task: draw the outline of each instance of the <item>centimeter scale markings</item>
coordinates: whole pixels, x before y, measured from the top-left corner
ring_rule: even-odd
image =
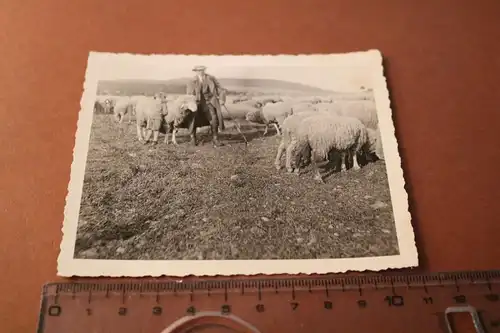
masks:
[[[330,332],[334,330],[346,332],[460,332],[453,329],[453,312],[466,312],[472,332],[500,332],[500,271],[489,271],[399,275],[373,275],[342,277],[271,278],[267,279],[239,278],[228,280],[141,281],[113,282],[58,283],[46,285],[43,290],[38,333],[91,332],[196,332],[202,332]],[[220,325],[216,330],[202,330],[200,325]]]

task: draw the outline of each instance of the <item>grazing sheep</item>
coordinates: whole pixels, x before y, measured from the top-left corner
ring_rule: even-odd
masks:
[[[367,128],[370,145],[369,148],[369,152],[374,152],[377,157],[382,160],[384,160],[384,157],[382,145],[380,128],[378,127],[377,129]]]
[[[94,106],[94,111],[97,113],[102,113],[107,114],[112,113],[113,106],[114,102],[114,100],[109,98],[108,96],[97,96],[96,99]]]
[[[225,106],[227,108],[222,108],[222,113],[224,121],[225,120],[238,119],[242,119],[242,120],[246,119],[246,115],[251,112],[255,112],[260,111],[258,107],[253,106],[254,103],[246,103],[242,102],[244,103],[226,103]]]
[[[318,111],[327,111],[340,116],[348,116],[353,117],[359,120],[369,129],[375,131],[380,135],[378,127],[378,121],[377,112],[373,101],[365,101],[358,100],[354,101],[346,101],[330,103],[319,103],[314,105],[314,108]],[[379,152],[381,148],[377,148]],[[381,151],[380,153],[381,157],[382,155]]]
[[[164,142],[168,145],[168,133],[172,133],[172,143],[177,146],[176,135],[179,128],[188,128],[188,127],[198,108],[196,100],[196,96],[188,95],[180,95],[175,100],[164,103],[166,106],[166,115],[164,118],[164,125],[166,125],[159,130],[165,134],[165,138]]]
[[[376,107],[374,102],[372,101],[356,100],[358,101],[344,101],[332,104],[338,106],[338,110],[337,114],[343,116],[348,116],[356,118],[362,122],[367,128],[378,129],[378,120]]]
[[[324,113],[310,116],[302,120],[296,131],[296,142],[291,145],[297,146],[299,152],[309,149],[311,150],[311,163],[315,174],[314,179],[323,182],[323,180],[316,163],[317,159],[329,160],[331,153],[336,152],[340,153],[342,171],[346,170],[345,160],[347,154],[353,157],[353,169],[359,169],[358,158],[358,153],[368,150],[367,144],[369,139],[366,127],[357,118],[338,116],[330,114],[326,115]],[[296,164],[297,169],[300,168],[297,162]],[[292,164],[287,160],[287,165]],[[296,170],[297,175],[300,171]],[[298,156],[295,156],[296,161]]]
[[[285,166],[288,172],[292,172],[293,170],[291,163],[291,158],[293,146],[292,143],[296,141],[296,132],[298,127],[304,119],[310,116],[320,114],[314,110],[308,110],[297,114],[293,114],[289,116],[283,121],[282,128],[282,135],[275,160],[275,166],[277,170],[281,170],[281,159],[282,155],[286,150],[286,164]]]
[[[131,119],[135,103],[129,98],[127,99],[123,99],[117,100],[113,108],[113,113],[115,118],[117,122],[121,124],[123,122],[125,115],[129,114],[129,119],[128,123],[131,123]]]
[[[94,103],[94,113],[96,113],[100,114],[105,113],[104,103],[103,103],[97,99],[96,100]]]
[[[136,113],[136,123],[138,140],[141,142],[147,143],[153,133],[153,144],[157,144],[160,129],[161,129],[163,122],[163,118],[167,111],[166,103],[163,103],[161,99],[155,96],[154,98],[142,98],[137,100],[135,105]]]
[[[268,125],[273,124],[276,130],[278,135],[281,135],[280,127],[287,116],[293,114],[293,103],[287,102],[279,102],[275,103],[267,104],[260,110],[247,113],[246,120],[250,122],[265,124],[266,128],[263,135],[265,136],[268,131]]]
[[[304,111],[309,111],[313,109],[313,107],[312,109],[313,104],[308,102],[299,102],[301,103],[294,104],[292,107],[292,112],[294,113],[298,113]]]
[[[381,146],[380,131],[378,125],[377,113],[373,102],[367,101],[361,101],[346,101],[335,103],[323,103],[315,104],[314,107],[317,111],[325,111],[342,116],[349,116],[360,120],[367,128],[371,138],[370,140],[375,146],[371,147],[371,151],[375,151],[378,158],[383,159],[383,154]]]
[[[102,95],[98,97],[98,100],[100,100],[104,107],[105,111],[105,113],[110,114],[114,114],[114,109],[117,103],[119,103],[122,101],[126,100],[130,100],[130,97],[126,96],[109,95],[103,96]]]

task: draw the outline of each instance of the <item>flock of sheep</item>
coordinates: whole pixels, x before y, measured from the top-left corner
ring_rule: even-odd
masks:
[[[269,127],[273,126],[281,137],[274,164],[277,170],[281,170],[281,157],[285,152],[285,167],[287,172],[299,174],[301,167],[309,163],[313,166],[315,180],[323,181],[316,162],[317,159],[330,161],[336,156],[340,157],[342,171],[347,170],[347,162],[356,170],[360,168],[359,158],[363,156],[374,155],[383,160],[383,154],[375,104],[373,100],[339,100],[327,97],[290,97],[275,95],[250,96],[246,95],[229,95],[222,109],[223,119],[228,120],[244,120],[253,123],[266,125],[264,135],[268,132]],[[186,119],[198,109],[194,97],[189,95],[176,95],[156,94],[155,97],[139,96],[126,97],[122,96],[99,96],[95,103],[95,112],[114,114],[116,120],[121,124],[127,115],[130,123],[135,115],[138,141],[147,142],[152,133],[154,143],[159,134],[147,129],[150,121],[161,121],[166,144],[170,133],[172,134],[172,143],[177,146],[176,135],[179,128],[187,128]]]

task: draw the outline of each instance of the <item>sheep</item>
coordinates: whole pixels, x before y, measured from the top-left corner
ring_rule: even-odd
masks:
[[[94,113],[99,113],[97,114],[105,113],[106,109],[105,111],[104,103],[100,102],[97,98],[94,103]]]
[[[302,120],[310,116],[319,114],[316,110],[310,109],[310,110],[301,112],[297,114],[293,114],[289,116],[283,121],[282,128],[282,134],[281,141],[278,147],[277,154],[275,160],[275,166],[277,170],[281,170],[281,160],[282,154],[286,151],[286,168],[288,172],[292,172],[293,170],[291,165],[292,143],[295,139],[294,139],[296,131]]]
[[[346,155],[353,156],[353,170],[360,170],[357,154],[368,150],[369,139],[367,129],[360,120],[350,117],[337,116],[337,115],[321,113],[317,115],[312,115],[302,120],[297,128],[295,142],[291,144],[293,149],[296,145],[299,152],[309,149],[311,150],[311,163],[315,174],[314,179],[323,183],[323,179],[316,163],[317,158],[320,157],[324,160],[329,160],[331,153],[336,152],[340,153],[342,172],[347,169],[345,163]],[[301,169],[297,162],[296,167]],[[298,175],[300,170],[295,170]],[[287,165],[292,164],[288,160]],[[294,156],[296,161],[298,156]]]
[[[235,118],[238,119],[246,119],[246,115],[251,112],[255,112],[259,111],[259,107],[253,106],[253,103],[226,103],[224,108],[223,106],[222,111],[223,119],[226,120],[230,120]]]
[[[117,103],[119,103],[124,100],[128,100],[131,98],[127,96],[107,95],[102,95],[98,97],[98,99],[103,106],[106,113],[110,114],[114,114],[114,109]]]
[[[117,100],[113,107],[113,113],[116,121],[121,124],[123,122],[125,115],[129,114],[129,119],[128,123],[131,123],[131,119],[135,103],[134,101],[133,101],[129,98]]]
[[[293,114],[293,103],[287,102],[278,102],[276,103],[267,104],[260,110],[254,111],[247,113],[246,118],[247,121],[257,123],[261,123],[266,125],[266,128],[263,134],[265,136],[268,131],[268,125],[273,124],[276,130],[278,135],[281,135],[280,127],[283,122],[287,116]]]
[[[112,113],[113,103],[114,105],[114,100],[109,98],[108,96],[97,96],[96,100],[94,104],[94,111],[97,113],[103,113],[107,114]]]
[[[298,113],[304,110],[307,111],[311,110],[313,105],[312,103],[306,102],[299,102],[301,103],[294,104],[292,107],[292,112],[294,113]]]
[[[358,101],[345,101],[337,103],[333,103],[333,105],[337,105],[338,109],[337,114],[341,116],[348,116],[356,118],[362,122],[367,128],[376,129],[378,128],[378,122],[377,111],[374,102],[372,101],[356,100]]]
[[[369,153],[374,152],[377,157],[382,160],[384,160],[384,157],[382,145],[380,128],[378,127],[377,129],[367,128],[370,145],[369,148]]]
[[[380,132],[378,124],[377,114],[373,102],[365,101],[361,101],[345,101],[337,103],[323,103],[315,104],[314,107],[317,111],[326,111],[341,116],[348,116],[353,117],[359,120],[367,127],[368,133],[370,136],[370,142],[374,143],[370,151],[375,152],[378,158],[383,159],[383,154],[381,146]]]
[[[144,143],[148,142],[153,133],[153,144],[157,144],[160,127],[162,127],[163,119],[167,111],[165,103],[157,97],[153,98],[142,98],[137,100],[135,105],[136,113],[136,123],[138,140]]]
[[[196,97],[191,95],[179,95],[175,100],[164,103],[166,106],[166,114],[164,117],[164,126],[159,130],[165,133],[165,137],[164,142],[168,145],[168,133],[172,133],[172,143],[177,146],[176,135],[179,128],[188,128],[190,122],[195,115],[198,108]]]

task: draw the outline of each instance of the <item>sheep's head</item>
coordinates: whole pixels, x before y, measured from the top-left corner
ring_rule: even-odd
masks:
[[[106,99],[104,102],[104,108],[107,113],[115,112],[114,111],[114,101],[110,99]]]
[[[250,122],[258,123],[262,121],[262,112],[259,110],[254,110],[256,111],[252,111],[248,112],[245,116],[245,119]]]
[[[180,107],[179,107],[181,111],[196,112],[198,107],[197,103],[196,98],[195,96],[188,95],[180,97]]]
[[[378,140],[379,140],[377,131],[373,129],[369,128],[367,128],[367,143],[365,149],[366,153],[373,154],[375,154],[377,150]]]

